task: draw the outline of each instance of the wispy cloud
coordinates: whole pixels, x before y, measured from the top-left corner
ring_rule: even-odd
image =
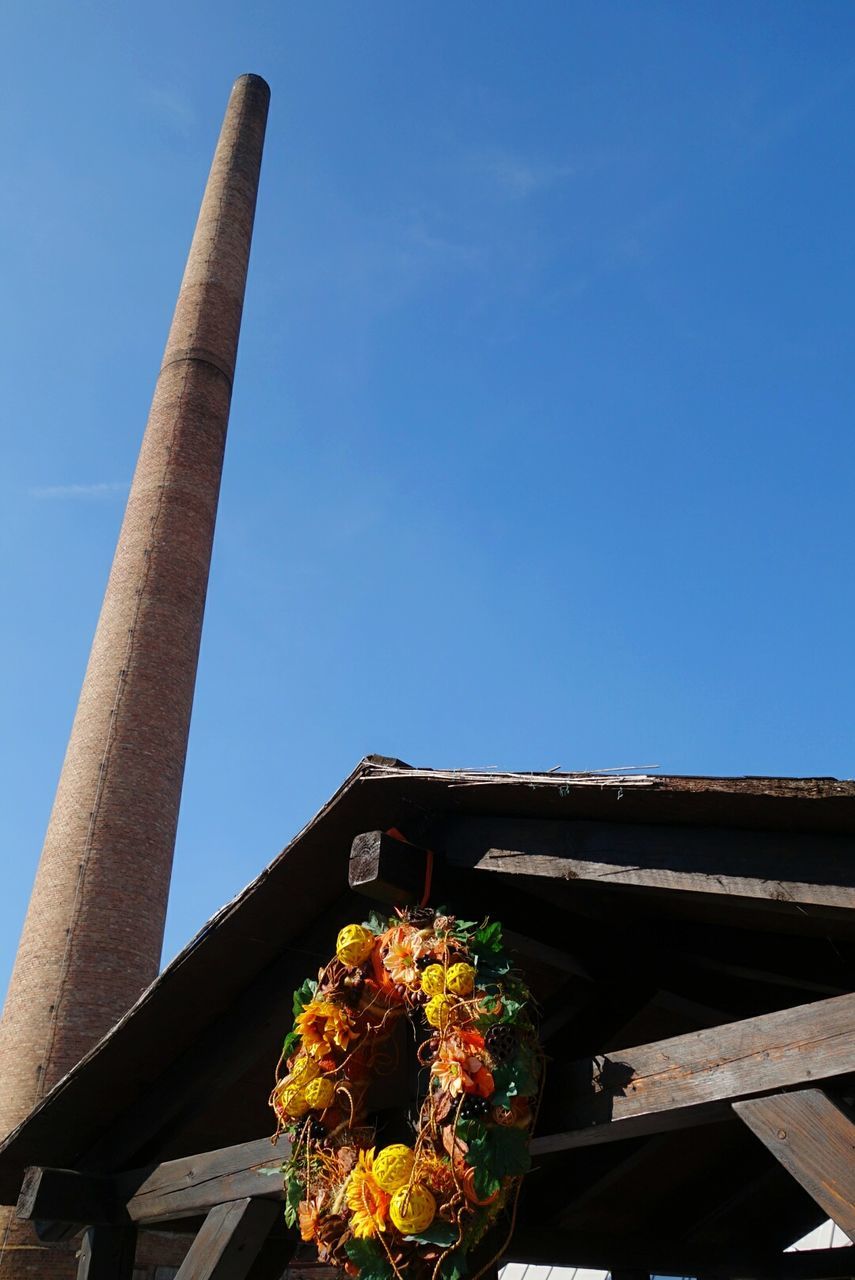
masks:
[[[184,139],[189,138],[194,132],[197,120],[196,113],[189,98],[181,91],[163,86],[147,85],[144,91],[144,98],[147,106]]]
[[[97,499],[106,498],[127,494],[129,487],[129,482],[107,482],[84,484],[68,484],[31,487],[28,491],[30,496],[39,499]]]
[[[575,165],[533,158],[510,152],[501,151],[489,154],[482,159],[481,168],[508,195],[521,199],[546,190],[575,176],[578,170]]]

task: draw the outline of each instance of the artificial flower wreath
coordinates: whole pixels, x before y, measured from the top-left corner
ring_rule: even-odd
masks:
[[[321,1260],[363,1280],[402,1280],[404,1273],[426,1280],[458,1280],[468,1272],[467,1257],[504,1212],[513,1209],[521,1177],[530,1167],[529,1140],[541,1079],[541,1057],[532,1018],[530,993],[520,978],[511,973],[499,922],[471,923],[441,912],[421,908],[346,926],[338,935],[336,958],[294,994],[294,1029],[287,1035],[271,1099],[280,1132],[291,1137],[291,1154],[283,1169],[288,1224],[299,1227],[302,1240],[315,1242]],[[376,1127],[369,1122],[365,1099],[370,1085],[390,1065],[395,1027],[407,1017],[415,1032],[423,1091],[411,1145],[397,1142],[379,1148]]]

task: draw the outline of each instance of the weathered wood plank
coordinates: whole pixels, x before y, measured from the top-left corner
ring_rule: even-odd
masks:
[[[730,1104],[744,1098],[855,1072],[855,994],[850,994],[611,1053],[608,1058],[585,1058],[566,1069],[552,1068],[548,1088],[561,1090],[560,1105],[564,1131],[535,1138],[532,1151],[538,1155],[717,1119],[728,1114]]]
[[[505,874],[557,880],[752,898],[774,909],[796,904],[847,910],[855,909],[855,851],[850,837],[837,835],[570,821],[460,817],[450,820],[444,833],[446,856],[452,865]]]
[[[117,1201],[116,1188],[112,1179],[82,1174],[72,1170],[32,1167],[26,1170],[16,1208],[16,1216],[23,1219],[94,1225],[116,1222],[120,1207]]]
[[[247,1198],[213,1208],[208,1214],[177,1274],[176,1280],[245,1280],[249,1273],[280,1211],[276,1202]]]
[[[424,890],[427,866],[427,850],[403,842],[381,831],[372,831],[355,836],[352,844],[349,863],[349,883],[351,888],[368,896],[377,901],[396,906],[412,905],[420,901]]]
[[[805,1089],[736,1103],[733,1110],[788,1171],[850,1238],[855,1242],[855,1126],[849,1116],[824,1093],[817,1089]]]
[[[136,1245],[136,1229],[131,1226],[98,1225],[89,1228],[84,1235],[78,1261],[77,1280],[132,1280]]]
[[[274,1148],[268,1138],[170,1161],[154,1167],[130,1171],[114,1179],[49,1168],[30,1168],[26,1173],[16,1212],[19,1217],[57,1225],[62,1224],[91,1225],[132,1222],[148,1226],[160,1222],[197,1216],[220,1204],[249,1197],[278,1200],[283,1194],[280,1178],[264,1170],[276,1170],[289,1156],[290,1144],[283,1136]],[[69,1232],[59,1232],[42,1238],[60,1238]]]
[[[228,1202],[250,1197],[276,1200],[282,1197],[281,1179],[263,1170],[277,1169],[288,1157],[291,1145],[282,1137],[274,1148],[267,1137],[256,1141],[163,1163],[148,1171],[138,1171],[121,1176],[118,1183],[119,1200],[125,1202],[128,1218],[141,1224],[191,1216]]]

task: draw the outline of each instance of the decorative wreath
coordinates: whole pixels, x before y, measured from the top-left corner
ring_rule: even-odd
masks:
[[[468,1257],[503,1214],[512,1220],[521,1177],[530,1169],[529,1138],[540,1088],[542,1059],[532,1018],[532,998],[522,979],[511,971],[499,922],[472,923],[432,909],[421,908],[344,927],[338,935],[336,957],[294,994],[294,1028],[286,1037],[270,1101],[278,1119],[276,1134],[287,1133],[293,1146],[283,1169],[287,1224],[298,1225],[302,1240],[316,1243],[320,1260],[363,1280],[403,1280],[404,1274],[426,1280],[458,1280],[468,1273]],[[396,1027],[407,1018],[415,1034],[422,1101],[412,1124],[412,1142],[378,1146],[377,1127],[369,1122],[366,1101],[369,1085],[396,1069]],[[487,1258],[474,1272],[478,1276],[494,1258]]]

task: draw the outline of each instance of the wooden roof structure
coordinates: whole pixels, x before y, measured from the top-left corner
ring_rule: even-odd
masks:
[[[714,778],[603,774],[521,774],[426,770],[369,756],[274,862],[205,926],[106,1037],[62,1080],[0,1147],[0,1200],[37,1222],[43,1240],[59,1239],[87,1227],[79,1275],[129,1278],[135,1234],[146,1229],[196,1231],[179,1280],[274,1280],[295,1254],[282,1222],[279,1181],[263,1173],[283,1160],[267,1139],[273,1127],[267,1099],[295,987],[330,956],[339,926],[364,916],[368,898],[390,907],[420,900],[431,860],[431,900],[464,915],[498,917],[538,1002],[548,1063],[544,1098],[508,1260],[606,1268],[617,1276],[662,1274],[792,1280],[855,1275],[848,1248],[783,1254],[785,1247],[830,1216],[855,1239],[855,1126],[847,1113],[855,1089],[855,783],[829,779]],[[378,1110],[404,1104],[393,1083],[377,1101]]]

